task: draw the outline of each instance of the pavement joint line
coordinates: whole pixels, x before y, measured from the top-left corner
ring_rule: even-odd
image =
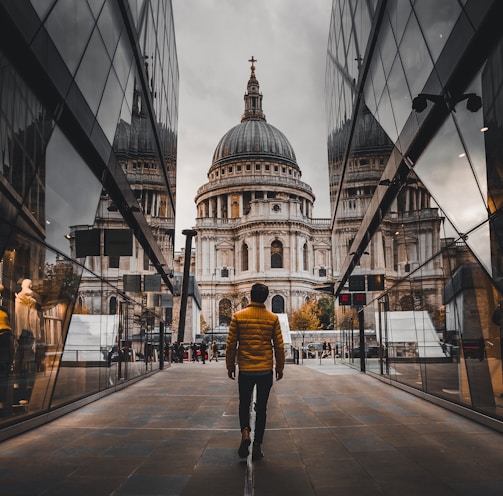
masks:
[[[154,427],[142,426],[138,427],[132,426],[115,426],[111,425],[98,428],[98,430],[121,430],[134,431],[139,430],[166,431],[200,431],[223,432],[228,432],[239,431],[235,428],[224,428],[202,427]],[[351,424],[345,425],[336,424],[338,425],[314,426],[300,426],[302,427],[289,426],[282,428],[277,428],[271,427],[266,430],[281,432],[279,431],[319,430],[323,430],[341,427],[359,428],[368,426],[366,424],[358,425]],[[70,427],[76,430],[97,430],[96,426],[81,426],[66,425],[54,427],[55,430],[66,429]],[[444,422],[438,422],[441,424]]]
[[[252,451],[250,449],[253,445],[254,440],[255,436],[256,414],[256,403],[257,391],[256,386],[254,386],[252,400],[252,405],[254,405],[250,417],[251,436],[251,441],[249,449],[247,460],[247,467],[245,477],[244,496],[254,496],[254,469],[252,457]]]

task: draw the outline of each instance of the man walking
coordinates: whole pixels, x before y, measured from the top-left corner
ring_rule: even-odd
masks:
[[[250,436],[250,406],[254,387],[256,387],[256,402],[255,406],[256,416],[254,439],[252,454],[254,461],[264,456],[261,447],[263,440],[266,424],[266,414],[268,398],[273,382],[273,367],[275,358],[275,376],[277,381],[283,377],[285,358],[284,346],[278,316],[266,309],[264,303],[268,297],[269,291],[266,285],[258,283],[251,287],[251,303],[244,309],[235,313],[231,320],[226,347],[226,365],[229,379],[235,380],[236,374],[236,361],[239,368],[238,382],[239,398],[239,414],[240,426],[242,435],[238,453],[241,458],[247,457],[251,441]]]
[[[211,355],[210,362],[213,361],[214,358],[217,363],[218,361],[218,349],[217,344],[214,340],[211,345]]]
[[[199,348],[200,350],[202,362],[202,364],[205,364],[206,357],[207,345],[205,341],[203,340],[202,340]]]

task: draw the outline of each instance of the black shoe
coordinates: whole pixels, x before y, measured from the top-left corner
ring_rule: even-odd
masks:
[[[261,445],[257,443],[255,443],[253,444],[252,453],[252,460],[256,461],[264,457],[264,454],[261,449]]]
[[[240,458],[245,458],[248,456],[249,452],[249,447],[251,443],[250,436],[249,438],[250,431],[248,428],[244,428],[242,432],[242,437],[240,445],[238,450],[238,454]]]

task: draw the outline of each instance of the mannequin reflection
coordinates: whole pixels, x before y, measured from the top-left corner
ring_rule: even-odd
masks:
[[[39,337],[40,333],[40,322],[37,307],[37,301],[35,292],[32,289],[32,281],[29,279],[24,279],[21,284],[21,291],[16,294],[15,309],[15,335],[16,339],[20,338],[23,330],[30,331],[34,337]]]
[[[32,289],[32,281],[29,279],[24,279],[21,284],[21,291],[16,294],[15,309],[15,335],[18,345],[17,369],[20,371],[34,372],[35,366],[36,341],[41,339],[41,333],[38,296]]]

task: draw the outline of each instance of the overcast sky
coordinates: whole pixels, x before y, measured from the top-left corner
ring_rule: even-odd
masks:
[[[316,197],[314,212],[315,217],[329,218],[329,203],[325,108],[324,103],[325,61],[332,0],[173,0],[174,17],[180,75],[176,233],[176,250],[184,246],[185,238],[180,231],[195,226],[196,210],[194,199],[197,189],[207,182],[207,175],[216,146],[226,132],[239,123],[244,109],[243,99],[250,73],[249,59],[254,56],[256,60],[256,75],[263,98],[263,109],[268,123],[282,131],[293,146],[302,175],[302,180],[311,186]]]

